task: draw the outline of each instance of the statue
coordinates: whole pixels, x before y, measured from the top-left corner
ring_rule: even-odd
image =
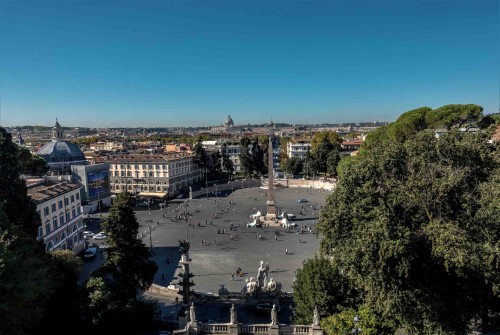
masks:
[[[258,287],[260,288],[264,288],[265,285],[266,269],[264,266],[264,262],[262,261],[260,261],[260,266],[258,270],[257,280],[258,282]]]
[[[194,304],[193,302],[190,308],[190,321],[188,322],[192,323],[195,323],[196,321],[196,314]]]
[[[188,256],[190,246],[190,242],[185,240],[179,240],[179,252],[181,255],[185,255]]]
[[[313,326],[319,326],[320,322],[319,313],[316,305],[313,312]]]
[[[274,281],[273,277],[272,279],[271,277],[270,280],[267,285],[266,287],[266,291],[270,293],[277,294],[281,293],[282,286],[281,283]]]
[[[237,312],[234,304],[232,304],[232,306],[230,310],[230,324],[233,325],[237,324]]]
[[[273,307],[271,311],[271,325],[277,325],[277,313],[276,306],[277,305],[273,304]]]
[[[218,291],[219,296],[227,294],[229,294],[229,292],[227,288],[226,289],[224,284],[220,284],[220,287]]]
[[[258,288],[258,284],[257,281],[255,281],[254,277],[251,277],[247,283],[246,286],[246,292],[250,294],[254,293],[256,292]]]

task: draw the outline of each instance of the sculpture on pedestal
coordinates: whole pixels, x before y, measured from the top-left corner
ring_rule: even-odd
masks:
[[[196,322],[196,312],[195,310],[194,303],[192,303],[190,309],[190,321],[189,321],[191,324]]]
[[[233,303],[232,306],[230,310],[230,324],[234,325],[237,324],[237,312],[235,307]]]
[[[265,282],[267,278],[266,273],[266,269],[263,261],[260,261],[260,266],[258,270],[257,279],[259,289],[260,288],[264,288],[265,286]]]
[[[246,284],[246,293],[252,294],[257,292],[258,288],[259,288],[258,285],[257,281],[253,278],[255,277],[251,277],[247,283]]]
[[[266,291],[269,293],[276,295],[279,295],[281,292],[282,287],[281,283],[274,281],[274,279],[272,278],[270,278],[269,282],[266,287]]]
[[[319,326],[320,322],[319,312],[318,311],[317,306],[315,306],[313,313],[313,326]]]
[[[271,311],[271,325],[277,325],[277,311],[276,306],[277,305],[273,304],[273,307]]]

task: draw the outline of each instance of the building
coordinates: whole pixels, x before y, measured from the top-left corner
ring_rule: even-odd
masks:
[[[311,146],[311,140],[309,139],[291,139],[287,144],[287,155],[289,158],[296,157],[303,159],[305,158],[307,152],[310,150]]]
[[[109,164],[105,163],[99,163],[101,164],[85,165],[74,165],[71,167],[72,173],[72,180],[78,182],[81,186],[81,201],[84,214],[98,211],[111,206],[111,197]]]
[[[52,141],[46,144],[37,151],[37,154],[45,159],[50,169],[49,174],[54,175],[63,175],[71,173],[71,165],[83,165],[87,164],[84,153],[82,151],[78,146],[70,142],[64,140],[63,130],[56,119],[56,123],[52,130]]]
[[[47,251],[56,250],[72,250],[75,254],[82,250],[85,246],[83,233],[84,229],[80,193],[81,186],[75,183],[64,181],[50,180],[50,178],[39,178],[33,182],[27,182],[28,190],[28,196],[35,202],[37,211],[42,223],[38,228],[38,239],[43,240]]]
[[[190,154],[180,153],[170,153],[168,154],[148,154],[112,156],[108,160],[110,167],[110,180],[111,192],[118,193],[126,191],[140,196],[151,197],[170,197],[184,191],[184,189],[202,180],[202,176],[201,171],[194,160],[194,156]]]

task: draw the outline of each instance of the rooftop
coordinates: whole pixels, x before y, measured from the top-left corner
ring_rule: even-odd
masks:
[[[177,153],[157,154],[150,154],[130,155],[126,155],[110,156],[107,160],[108,163],[155,163],[157,162],[161,163],[178,160],[191,157],[193,156],[191,154],[176,152]]]
[[[47,181],[41,184],[34,186],[28,188],[28,196],[37,204],[41,203],[76,189],[80,189],[80,185],[72,183],[66,182],[57,182]]]

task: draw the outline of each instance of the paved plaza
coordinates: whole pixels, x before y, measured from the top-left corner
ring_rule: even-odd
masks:
[[[151,210],[137,207],[136,215],[140,226],[141,237],[147,246],[153,245],[154,258],[159,268],[154,280],[155,284],[167,286],[178,281],[179,262],[178,244],[180,239],[187,239],[191,242],[190,256],[192,260],[190,267],[195,276],[193,289],[198,292],[216,293],[222,283],[230,291],[240,291],[245,283],[245,279],[256,276],[260,261],[270,264],[270,277],[283,284],[283,291],[291,292],[295,270],[301,267],[303,260],[314,257],[318,249],[319,238],[314,234],[307,232],[300,234],[288,232],[282,227],[247,228],[246,223],[251,222],[250,215],[259,211],[266,213],[267,190],[260,188],[249,188],[232,191],[219,187],[219,197],[212,193],[196,199],[181,199],[170,202],[167,207],[162,209],[156,203]],[[280,188],[275,190],[275,200],[280,209],[297,216],[290,221],[303,228],[313,226],[328,193],[322,190],[301,188]],[[90,264],[86,262],[84,272],[88,273],[103,260],[99,258]],[[90,230],[99,231],[97,219],[88,225]],[[245,275],[231,277],[239,267]],[[187,221],[179,218],[185,211],[189,213]],[[296,201],[303,197],[309,201],[301,204]],[[150,225],[153,229],[150,238],[149,231]],[[280,234],[275,238],[276,230]],[[229,230],[232,223],[233,229]]]

